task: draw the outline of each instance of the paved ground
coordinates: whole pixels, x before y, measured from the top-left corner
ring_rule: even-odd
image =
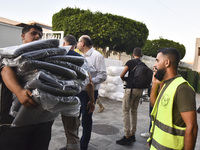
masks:
[[[121,139],[124,134],[123,129],[124,131],[123,126],[121,106],[122,102],[120,101],[110,100],[101,98],[103,103],[106,108],[103,113],[97,113],[98,107],[98,105],[96,105],[96,109],[93,115],[93,129],[92,136],[90,141],[89,150],[126,150],[130,149],[141,150],[147,150],[148,148],[147,143],[145,138],[140,137],[140,133],[141,133],[148,130],[149,122],[149,102],[143,102],[143,103],[139,105],[138,112],[138,120],[136,136],[136,142],[134,143],[130,146],[123,146],[116,144],[116,140]],[[52,134],[52,139],[50,145],[49,150],[57,150],[65,145],[65,137],[63,128],[60,116],[55,120],[53,127]],[[197,142],[195,150],[199,150],[200,148],[200,134],[198,134]],[[200,94],[197,94],[197,108],[200,104]],[[200,114],[197,115],[198,120],[198,124],[200,127]],[[79,130],[81,134],[82,129],[80,128]]]

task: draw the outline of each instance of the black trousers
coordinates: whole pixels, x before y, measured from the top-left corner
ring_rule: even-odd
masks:
[[[82,135],[80,141],[80,146],[81,150],[86,150],[88,149],[88,145],[91,137],[92,125],[93,122],[92,117],[93,113],[88,114],[89,110],[88,108],[87,110],[87,105],[89,101],[89,97],[86,91],[83,91],[79,93],[78,96],[80,98],[81,104],[81,109],[82,123],[81,121],[83,129],[82,131]],[[95,103],[98,96],[98,92],[96,89],[94,93],[95,99]]]
[[[34,125],[25,126],[21,127],[5,128],[2,127],[0,133],[0,150],[48,150],[49,143],[51,139],[51,129],[53,122],[54,121],[49,121],[51,122],[42,123]]]

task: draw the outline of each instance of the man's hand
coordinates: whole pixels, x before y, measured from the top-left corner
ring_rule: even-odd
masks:
[[[32,95],[30,91],[22,88],[18,81],[18,77],[14,70],[10,67],[8,66],[4,66],[2,69],[1,73],[2,79],[9,90],[16,95],[21,104],[27,107],[34,106],[37,104],[31,99]]]
[[[153,85],[158,87],[162,82],[163,84],[163,81],[159,81],[155,76],[155,75],[157,71],[154,67],[153,71],[152,82]]]
[[[32,97],[32,95],[31,91],[30,91],[26,89],[21,89],[23,90],[19,90],[21,91],[16,94],[18,95],[16,95],[21,104],[25,106],[26,107],[32,107],[37,105],[38,104],[34,101],[33,101],[31,97]]]
[[[89,109],[88,115],[89,114],[91,113],[94,112],[95,108],[95,106],[94,102],[89,101],[87,105],[87,109]]]
[[[152,85],[150,97],[151,107],[155,106],[154,105],[159,92],[161,89],[164,83],[163,81],[159,81],[159,80],[155,78],[156,70],[155,68],[154,71],[152,79]]]
[[[89,75],[89,82],[86,86],[86,90],[89,97],[89,101],[87,105],[87,109],[89,109],[89,112],[87,113],[92,113],[94,111],[95,107],[94,100],[95,102],[94,93],[94,87],[90,74]]]

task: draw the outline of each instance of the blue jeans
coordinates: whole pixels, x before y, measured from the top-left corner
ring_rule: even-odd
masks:
[[[51,129],[53,122],[54,121],[50,121],[50,122],[43,123],[32,125],[20,127],[6,128],[1,130],[0,135],[0,150],[48,150],[49,144],[51,137]]]
[[[89,142],[91,137],[92,125],[92,117],[93,113],[88,114],[89,110],[87,109],[87,105],[89,101],[89,99],[88,95],[86,91],[83,91],[79,93],[78,96],[80,98],[81,104],[81,110],[80,112],[82,116],[82,129],[83,127],[82,136],[80,142],[80,146],[81,150],[87,150]],[[94,94],[95,98],[95,103],[98,96],[98,90],[95,90]]]

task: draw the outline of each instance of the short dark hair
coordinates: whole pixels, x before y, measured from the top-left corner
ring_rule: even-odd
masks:
[[[69,34],[65,36],[64,39],[65,41],[69,43],[69,44],[73,46],[77,44],[77,40],[73,35]]]
[[[84,36],[80,39],[82,39],[87,47],[92,47],[93,45],[93,43],[90,37],[88,36]]]
[[[137,47],[135,49],[134,47],[133,53],[135,56],[142,57],[142,52],[141,48]]]
[[[171,47],[169,48],[163,48],[158,50],[158,54],[160,52],[164,55],[168,55],[168,57],[171,62],[171,63],[174,67],[176,70],[178,67],[178,65],[180,61],[180,55],[176,48]]]
[[[26,25],[22,30],[22,34],[24,34],[28,32],[30,32],[28,31],[32,28],[38,29],[37,30],[41,31],[41,34],[43,32],[42,28],[40,28],[42,27],[36,24],[29,24],[31,25]]]

